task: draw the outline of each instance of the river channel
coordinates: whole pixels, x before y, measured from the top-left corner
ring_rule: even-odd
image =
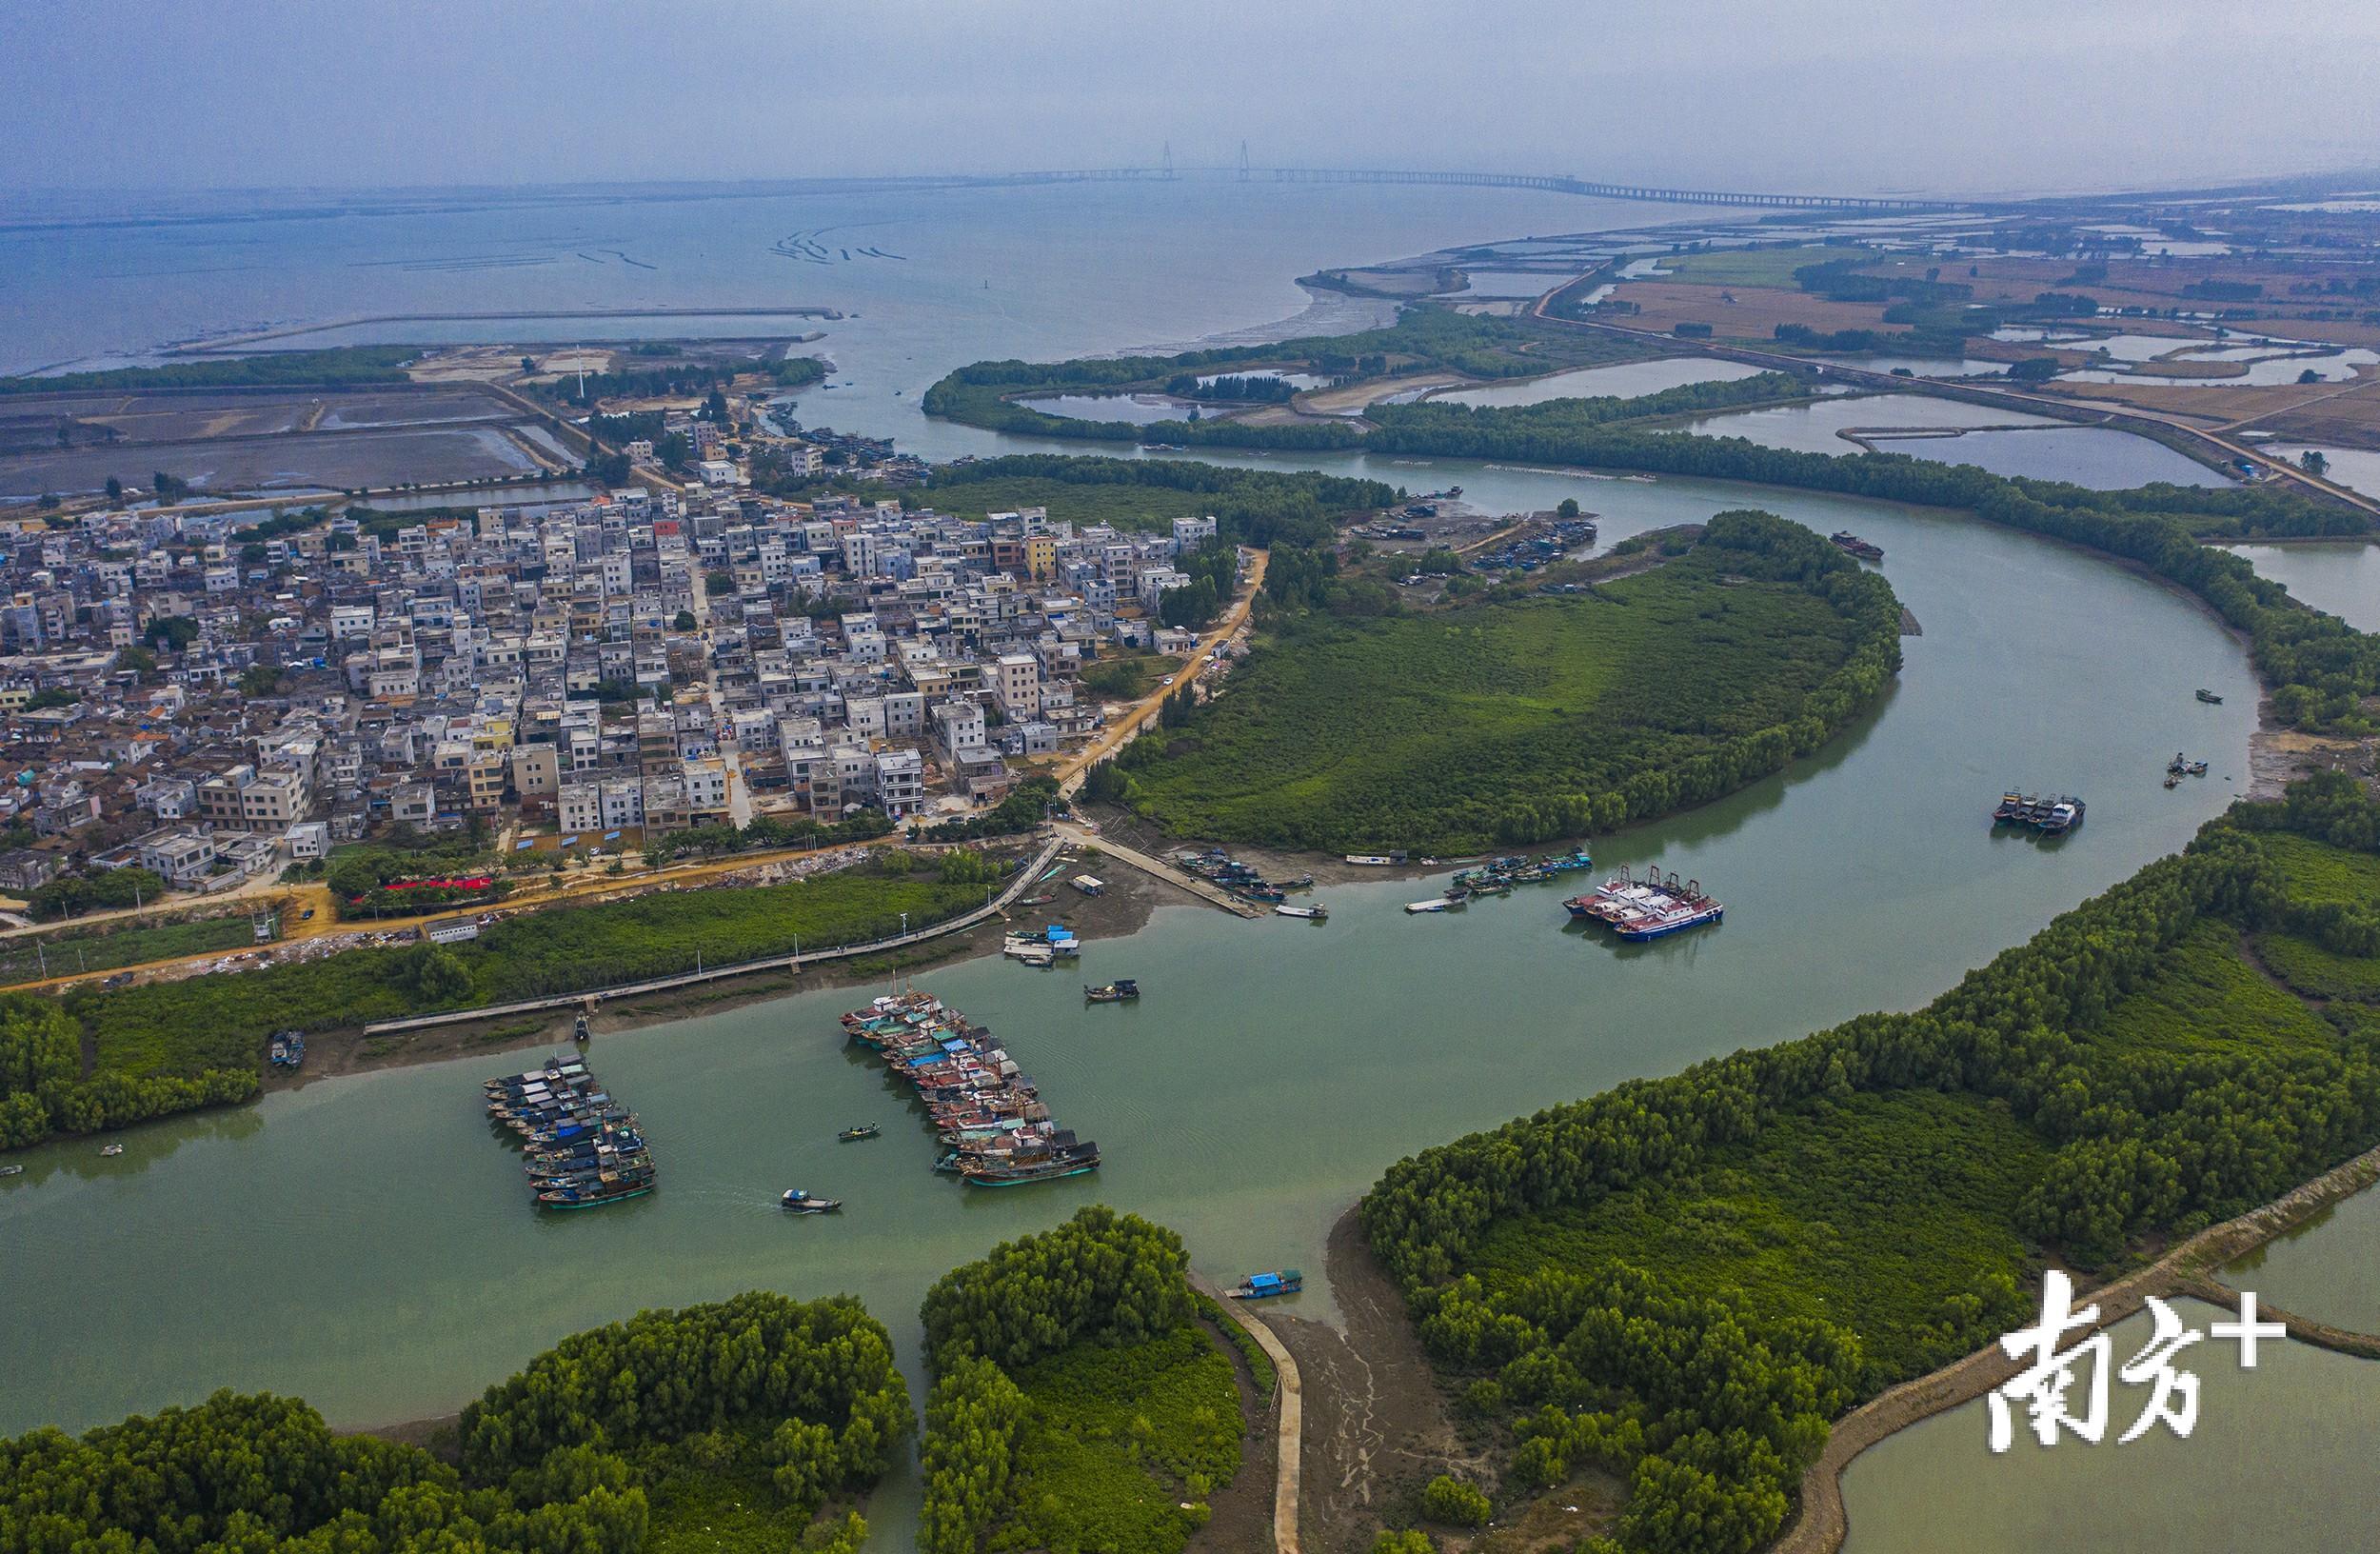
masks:
[[[1179,1227],[1201,1268],[1220,1275],[1283,1264],[1319,1270],[1328,1225],[1396,1157],[1537,1106],[1878,1008],[1918,1005],[2060,910],[2177,847],[2242,787],[2255,689],[2237,646],[2187,600],[2085,554],[1946,514],[1769,491],[1761,502],[1821,530],[1850,526],[1883,544],[1896,588],[1925,627],[1887,704],[1816,758],[1717,804],[1598,843],[1598,867],[1656,862],[1703,879],[1731,907],[1719,929],[1629,951],[1568,929],[1551,888],[1418,921],[1398,908],[1429,887],[1390,879],[1329,890],[1330,923],[1242,922],[1201,907],[1163,907],[1133,937],[1091,944],[1078,977],[982,960],[933,972],[928,986],[997,1030],[1036,1075],[1060,1116],[1108,1150],[1098,1177],[1013,1192],[971,1193],[927,1170],[933,1146],[874,1068],[845,1052],[833,1017],[858,995],[823,992],[597,1039],[595,1067],[645,1119],[664,1174],[656,1196],[600,1215],[541,1218],[529,1208],[515,1161],[478,1114],[475,1080],[509,1064],[487,1058],[322,1082],[245,1109],[135,1129],[120,1161],[83,1142],[29,1152],[27,1175],[0,1185],[1,1429],[88,1424],[232,1385],[300,1393],[347,1425],[446,1412],[559,1335],[646,1306],[714,1298],[750,1285],[862,1295],[914,1358],[916,1303],[941,1270],[1101,1199]],[[2053,846],[1991,834],[1987,809],[2005,783],[2079,790],[2093,801],[2084,830]],[[1673,481],[1590,487],[1614,531],[1746,502],[1749,488]],[[839,1220],[786,1222],[772,1201],[796,1184],[847,1198]],[[1140,1006],[1084,1008],[1079,983],[1124,975],[1148,989]],[[2168,792],[2157,774],[2175,747],[2209,755],[2215,775]],[[886,1123],[883,1140],[839,1147],[833,1130],[863,1118]],[[2192,699],[2200,684],[2227,695],[2220,708]],[[1305,1307],[1328,1313],[1328,1290],[1310,1285]]]
[[[1092,942],[1079,973],[1035,973],[993,959],[936,969],[923,984],[995,1029],[1041,1083],[1058,1116],[1106,1149],[1097,1177],[1007,1192],[971,1192],[928,1169],[934,1146],[878,1070],[843,1048],[834,1016],[863,995],[823,992],[598,1037],[590,1060],[653,1138],[663,1187],[653,1197],[598,1214],[541,1218],[528,1206],[515,1155],[488,1132],[475,1082],[517,1061],[492,1050],[482,1059],[327,1080],[247,1108],[171,1120],[125,1134],[126,1155],[104,1161],[93,1143],[49,1146],[0,1186],[0,1434],[57,1423],[70,1428],[188,1400],[226,1385],[305,1395],[337,1424],[361,1425],[448,1412],[563,1334],[644,1307],[766,1287],[861,1296],[892,1329],[917,1385],[916,1308],[927,1284],[998,1241],[1044,1227],[1095,1200],[1178,1228],[1202,1271],[1301,1265],[1310,1274],[1302,1314],[1330,1316],[1322,1242],[1332,1222],[1392,1161],[1424,1146],[1642,1074],[1794,1036],[1870,1008],[1920,1005],[2060,911],[2178,847],[2244,787],[2257,690],[2239,647],[2191,601],[2078,551],[1938,511],[1672,477],[1651,481],[1455,460],[1223,454],[1213,462],[1368,475],[1419,491],[1457,484],[1490,512],[1550,508],[1565,495],[1598,515],[1607,544],[1730,507],[1763,506],[1820,530],[1850,528],[1887,552],[1886,569],[1924,634],[1907,641],[1901,681],[1871,715],[1811,761],[1702,809],[1598,841],[1597,868],[1655,863],[1698,877],[1729,905],[1722,926],[1625,950],[1570,928],[1547,887],[1455,914],[1409,919],[1398,907],[1436,886],[1390,879],[1325,890],[1328,923],[1248,922],[1193,906],[1161,907],[1138,933]],[[1008,438],[917,417],[915,392],[963,352],[925,326],[879,341],[871,331],[829,325],[852,388],[804,395],[801,419],[897,435],[928,456],[1122,449]],[[2091,818],[2073,837],[2050,845],[1993,835],[1985,817],[2004,785],[2081,791]],[[875,1504],[876,1548],[908,1547],[914,1479],[897,1474]],[[842,1217],[788,1222],[773,1205],[789,1185],[826,1190],[848,1201]],[[1135,976],[1148,991],[1140,1006],[1085,1008],[1081,982]],[[1925,1459],[1909,1484],[1919,1508],[1947,1477],[1977,1484],[1963,1458]],[[2178,747],[2213,762],[2212,775],[2160,787],[2163,762]],[[1880,1446],[1854,1469],[1897,1482],[1919,1457]],[[982,281],[937,298],[958,315],[983,306]],[[1861,1531],[1862,1551],[1951,1545]],[[880,1121],[884,1136],[838,1146],[836,1128]],[[2279,1390],[2282,1367],[2252,1379],[2259,1401]],[[1854,1501],[1864,1530],[1896,1524]],[[1033,335],[1037,354],[1082,348]],[[2149,1479],[2188,1478],[2195,1457]]]

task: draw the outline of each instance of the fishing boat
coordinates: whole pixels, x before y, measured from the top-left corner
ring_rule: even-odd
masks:
[[[2085,809],[2084,802],[2078,798],[2063,798],[2052,801],[2043,816],[2033,822],[2036,829],[2047,835],[2064,834],[2082,823]]]
[[[1309,871],[1290,878],[1270,882],[1277,888],[1285,890],[1309,888],[1316,883],[1314,875]]]
[[[2034,802],[2014,788],[2009,788],[2004,794],[1993,813],[1993,818],[1994,825],[2018,823]]]
[[[2213,705],[2220,705],[2224,698],[2201,687],[2195,692],[2196,699],[2203,703]]]
[[[840,1130],[837,1136],[839,1142],[853,1142],[880,1137],[881,1129],[878,1125],[870,1123],[847,1127]]]
[[[115,1157],[122,1156],[125,1152],[125,1146],[111,1143],[103,1146],[99,1153],[104,1157]]]
[[[1459,901],[1440,897],[1406,904],[1403,909],[1409,914],[1441,912],[1459,905]]]
[[[1723,919],[1723,906],[1706,894],[1696,880],[1680,881],[1674,870],[1664,876],[1656,867],[1637,881],[1624,865],[1617,874],[1593,893],[1573,898],[1563,904],[1572,916],[1600,922],[1625,941],[1641,942],[1696,927],[1716,925]]]
[[[1283,905],[1275,906],[1275,915],[1297,919],[1315,921],[1324,920],[1327,915],[1326,908],[1318,904],[1313,906],[1294,906]]]
[[[842,1201],[816,1196],[803,1189],[788,1189],[781,1197],[781,1206],[791,1212],[807,1214],[835,1212],[843,1208]]]
[[[1111,1003],[1137,1000],[1140,994],[1136,981],[1130,979],[1120,979],[1109,984],[1094,986],[1086,985],[1083,989],[1085,1000],[1094,1003]]]
[[[1061,1131],[1036,1142],[1032,1147],[1008,1152],[1008,1157],[962,1158],[958,1164],[958,1174],[969,1185],[984,1186],[1006,1186],[1085,1174],[1098,1168],[1101,1159],[1096,1144],[1076,1142],[1073,1133]]]
[[[589,1016],[584,1011],[576,1016],[573,1034],[574,1041],[583,1044],[590,1040],[591,1033]]]
[[[1243,1300],[1259,1300],[1299,1293],[1302,1286],[1302,1273],[1296,1268],[1250,1274],[1238,1285],[1224,1291],[1226,1298]]]
[[[1859,559],[1879,562],[1884,558],[1881,548],[1847,530],[1836,531],[1830,536],[1831,543],[1843,551]]]
[[[654,1184],[649,1178],[641,1182],[623,1185],[615,1188],[587,1191],[559,1191],[540,1192],[535,1196],[538,1206],[563,1209],[572,1209],[627,1201],[646,1195],[653,1189]]]

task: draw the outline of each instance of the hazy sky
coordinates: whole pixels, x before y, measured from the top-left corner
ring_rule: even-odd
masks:
[[[2226,0],[1569,0],[1454,7],[1390,0],[0,0],[0,184],[14,188],[359,186],[780,177],[1154,164],[1167,141],[1181,164],[1232,162],[1244,136],[1259,165],[1478,168],[1760,189],[2033,191],[2380,165],[2380,2],[2297,0],[2267,9]]]

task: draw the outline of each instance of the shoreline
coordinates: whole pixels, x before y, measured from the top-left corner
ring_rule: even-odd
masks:
[[[595,1036],[640,1030],[791,996],[877,984],[892,970],[920,970],[999,954],[1001,938],[1021,915],[1063,919],[1084,939],[1121,937],[1140,930],[1167,898],[1163,888],[1134,871],[1114,882],[1101,897],[1068,898],[1041,907],[1021,908],[894,953],[816,964],[790,977],[780,967],[764,967],[690,989],[600,998],[590,1024]],[[496,1014],[407,1032],[374,1037],[359,1026],[307,1036],[308,1068],[265,1086],[266,1093],[301,1088],[324,1080],[570,1041],[576,1010],[563,1007],[534,1015]]]
[[[1849,1534],[1849,1518],[1840,1484],[1842,1473],[1859,1454],[1911,1426],[1987,1395],[2022,1368],[1995,1344],[1933,1372],[1889,1388],[1832,1424],[1826,1445],[1802,1478],[1799,1505],[1793,1519],[1769,1547],[1769,1554],[1835,1554]],[[2221,1267],[2298,1226],[2322,1210],[2380,1182],[2380,1146],[2350,1159],[2260,1207],[2196,1233],[2143,1269],[2076,1293],[2097,1303],[2101,1314],[2092,1330],[2101,1330],[2139,1311],[2148,1296],[2194,1298],[2229,1306],[2238,1294],[2213,1277]],[[2290,1339],[2365,1358],[2380,1359],[2380,1336],[2331,1327],[2260,1304],[2259,1316],[2285,1324]]]

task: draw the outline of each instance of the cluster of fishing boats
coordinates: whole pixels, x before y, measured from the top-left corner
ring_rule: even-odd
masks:
[[[1099,1146],[1058,1126],[1030,1077],[992,1040],[989,1031],[930,995],[914,989],[878,997],[867,1006],[841,1017],[849,1041],[882,1055],[892,1073],[911,1086],[945,1150],[934,1166],[976,1186],[1005,1186],[1088,1173],[1101,1163]]]
[[[1566,873],[1590,867],[1593,860],[1581,847],[1567,853],[1542,855],[1533,858],[1522,855],[1497,857],[1458,871],[1438,898],[1407,904],[1405,910],[1412,914],[1438,912],[1463,906],[1475,898],[1508,895],[1517,886],[1548,883]]]
[[[1993,813],[1993,826],[2008,825],[2025,827],[2047,835],[2064,834],[2082,823],[2087,808],[2081,797],[2055,795],[2041,797],[2023,794],[2015,788],[2009,788]]]
[[[525,1146],[525,1168],[537,1205],[565,1210],[644,1197],[655,1185],[655,1167],[634,1114],[603,1089],[578,1056],[557,1053],[539,1068],[488,1080],[484,1086],[490,1119],[519,1136]]]
[[[1011,932],[1003,937],[1002,953],[1007,957],[1036,967],[1049,967],[1061,959],[1074,959],[1080,956],[1080,942],[1072,930],[1060,924],[1050,924],[1041,931]]]
[[[1266,880],[1256,867],[1236,859],[1219,847],[1178,851],[1172,860],[1186,872],[1214,884],[1227,892],[1248,902],[1275,906],[1279,915],[1317,918],[1325,915],[1319,906],[1309,909],[1279,910],[1290,891],[1310,888],[1316,881],[1310,872],[1278,880]]]
[[[2185,776],[2204,777],[2209,771],[2209,763],[2205,760],[2191,760],[2182,752],[2177,752],[2167,767],[2164,786],[2169,788],[2178,786],[2180,779]]]
[[[1640,942],[1722,921],[1723,906],[1703,891],[1697,879],[1681,882],[1674,870],[1665,875],[1656,867],[1641,879],[1634,878],[1627,865],[1594,892],[1565,900],[1564,906],[1572,916],[1604,924],[1624,941]]]

